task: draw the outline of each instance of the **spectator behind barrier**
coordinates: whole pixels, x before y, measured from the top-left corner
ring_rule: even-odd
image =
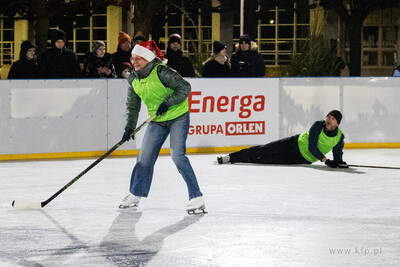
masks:
[[[133,68],[134,67],[130,64],[132,63],[124,62],[123,62],[120,67],[121,70],[121,74],[122,78],[127,78],[127,77],[132,70]]]
[[[229,77],[230,75],[231,64],[230,63],[230,59],[227,54],[227,49],[226,45],[218,41],[214,41],[213,44],[213,54],[202,64],[204,65],[203,72],[203,77]]]
[[[66,48],[66,35],[64,31],[60,30],[53,31],[52,37],[51,48],[47,50],[42,54],[41,59],[39,66],[40,70],[40,74],[42,78],[76,78],[81,77],[81,70],[78,61],[77,55],[71,50]]]
[[[231,61],[232,67],[232,77],[261,77],[265,75],[265,65],[264,60],[261,54],[257,51],[257,47],[256,43],[251,41],[249,35],[245,34],[240,37],[238,48],[238,51],[232,55]]]
[[[139,44],[143,42],[147,41],[145,37],[144,37],[140,31],[134,36],[133,43],[135,44],[132,46],[136,46],[134,45]]]
[[[113,53],[112,56],[112,60],[115,67],[117,76],[121,78],[121,71],[120,67],[123,62],[127,62],[130,63],[131,52],[133,47],[132,46],[132,41],[129,35],[123,32],[120,32],[118,38],[118,45],[117,52]]]
[[[195,77],[195,74],[193,66],[189,58],[185,55],[183,53],[181,49],[182,48],[181,43],[181,36],[177,33],[172,33],[169,37],[167,52],[165,56],[168,60],[167,65],[178,72],[182,77]]]
[[[38,64],[36,60],[36,52],[37,46],[33,44],[29,41],[24,41],[21,45],[20,56],[18,61],[14,62],[12,66],[8,75],[8,79],[32,79],[39,78],[39,68]]]
[[[106,52],[106,47],[103,41],[98,40],[93,42],[92,52],[86,52],[85,57],[84,66],[82,72],[82,76],[85,78],[116,78],[115,69],[112,60],[112,55]]]

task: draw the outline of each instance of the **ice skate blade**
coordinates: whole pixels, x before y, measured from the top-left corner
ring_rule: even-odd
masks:
[[[131,205],[126,205],[128,206],[124,205],[119,205],[119,209],[124,209],[133,208],[137,208],[138,206],[138,204],[133,204]]]
[[[206,214],[208,213],[204,208],[202,209],[197,209],[191,210],[187,210],[187,213],[190,215],[195,215]]]
[[[190,209],[186,210],[189,215],[205,214],[209,213],[206,211],[205,210],[205,205],[202,205],[201,207],[193,209]]]

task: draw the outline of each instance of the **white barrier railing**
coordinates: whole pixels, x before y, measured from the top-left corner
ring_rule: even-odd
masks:
[[[307,130],[315,120],[322,120],[330,109],[340,109],[343,113],[343,120],[340,126],[346,137],[346,143],[395,143],[400,142],[399,132],[400,128],[398,102],[400,98],[400,86],[397,78],[387,77],[364,77],[362,78],[296,78],[216,79],[194,78],[188,79],[192,86],[192,92],[189,98],[191,114],[191,125],[187,144],[188,148],[220,147],[243,146],[261,144]],[[120,140],[125,126],[125,107],[127,88],[127,81],[120,79],[90,79],[68,80],[0,80],[0,139],[1,155],[105,151]],[[136,141],[127,143],[119,150],[136,150],[140,145],[144,131],[137,134]],[[138,122],[145,119],[147,115],[144,104]],[[168,147],[168,140],[164,147]]]

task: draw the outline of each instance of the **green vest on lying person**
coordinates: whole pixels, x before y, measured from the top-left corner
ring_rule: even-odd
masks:
[[[338,132],[336,136],[332,137],[330,137],[325,134],[323,130],[321,130],[321,131],[318,138],[318,144],[317,146],[321,153],[325,155],[329,152],[338,144],[340,140],[342,135],[342,131],[338,128]],[[319,160],[313,156],[308,147],[309,145],[309,131],[306,132],[301,134],[298,139],[298,144],[301,155],[308,161],[311,162],[315,162]]]

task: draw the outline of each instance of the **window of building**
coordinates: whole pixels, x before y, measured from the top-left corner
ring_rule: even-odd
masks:
[[[0,66],[5,65],[10,65],[13,63],[14,57],[14,20],[5,18],[1,18],[0,21]]]
[[[257,38],[255,40],[264,59],[266,64],[277,66],[289,64],[292,54],[298,50],[300,43],[305,41],[308,37],[309,21],[309,12],[307,8],[299,12],[295,6],[289,10],[277,7],[269,10],[267,14],[261,20],[258,26]],[[167,49],[168,36],[175,30],[183,37],[182,50],[190,56],[195,57],[200,49],[205,60],[212,52],[211,13],[192,12],[182,13],[181,9],[169,7],[167,21],[164,28],[165,32],[165,37],[160,39],[160,46],[164,53]],[[234,15],[233,35],[237,38],[233,39],[234,44],[238,42],[240,27],[239,23],[240,17],[238,13]],[[193,26],[192,20],[194,22],[196,26]],[[191,20],[187,19],[188,14]]]
[[[211,12],[201,12],[200,8],[194,10],[190,8],[186,8],[179,9],[169,5],[168,16],[166,22],[163,28],[165,33],[163,38],[160,38],[160,49],[165,53],[167,52],[169,35],[176,31],[182,38],[182,51],[192,60],[195,70],[199,76],[202,72],[202,63],[212,54],[212,39]]]
[[[276,66],[289,65],[292,55],[298,51],[301,43],[308,39],[309,23],[309,13],[308,9],[303,12],[299,12],[296,7],[296,2],[292,9],[288,10],[283,8],[277,7],[268,10],[268,11],[259,22],[258,27],[256,42],[259,48],[259,52],[263,55],[266,65]],[[238,21],[235,21],[234,31],[239,37],[240,26]],[[238,38],[233,40],[237,42]]]
[[[399,49],[398,47],[399,29],[397,22],[400,18],[398,9],[375,9],[364,21],[362,33],[362,61],[361,63],[363,68],[375,68],[392,69],[397,65]],[[349,62],[349,41],[347,36],[346,39],[346,58]]]

